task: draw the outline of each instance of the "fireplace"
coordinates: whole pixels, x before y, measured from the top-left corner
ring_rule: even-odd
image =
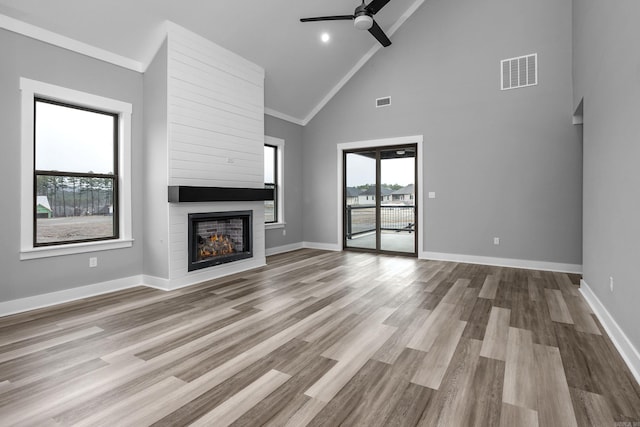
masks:
[[[234,211],[230,212],[197,213],[188,215],[188,240],[189,254],[188,271],[200,269],[252,257],[252,211]]]

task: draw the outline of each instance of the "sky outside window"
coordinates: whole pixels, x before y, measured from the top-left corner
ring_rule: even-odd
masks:
[[[43,170],[87,173],[96,173],[109,174],[114,172],[114,116],[48,103],[36,100],[36,170]]]

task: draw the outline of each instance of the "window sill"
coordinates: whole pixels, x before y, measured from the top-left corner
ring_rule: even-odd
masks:
[[[278,229],[285,228],[286,224],[285,222],[277,222],[275,223],[265,223],[265,228],[266,230],[273,229]]]
[[[26,260],[51,257],[68,255],[115,249],[129,248],[133,246],[133,239],[121,239],[105,241],[80,243],[48,247],[42,247],[23,249],[20,253],[20,260]]]

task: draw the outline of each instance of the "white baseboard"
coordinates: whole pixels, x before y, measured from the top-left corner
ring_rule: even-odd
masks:
[[[516,259],[478,256],[433,252],[420,252],[419,259],[446,261],[507,267],[569,273],[582,274],[582,265]],[[267,256],[296,250],[303,248],[333,251],[342,251],[341,245],[315,242],[309,242],[306,241],[272,248],[266,250]]]
[[[231,275],[240,273],[262,267],[266,265],[266,259],[263,257],[255,257],[248,260],[244,260],[236,262],[230,264],[220,265],[215,268],[206,269],[199,271],[192,272],[188,275],[173,279],[167,279],[146,275],[142,277],[142,285],[166,291],[174,290],[202,283],[207,281],[216,279]]]
[[[189,275],[173,280],[147,275],[138,275],[69,289],[45,294],[2,302],[0,302],[0,317],[6,316],[86,298],[139,286],[144,286],[166,291],[174,290],[237,273],[237,270],[220,268]],[[266,265],[266,258],[255,258],[248,262],[243,262],[243,272]]]
[[[289,244],[276,247],[268,248],[266,248],[266,256],[268,256],[289,252],[301,249],[303,248],[303,243],[301,242],[296,242],[298,243]]]
[[[342,249],[341,245],[337,244],[322,243],[316,242],[308,242],[304,241],[306,242],[302,242],[303,248],[322,250],[333,251],[342,251]]]
[[[2,302],[0,302],[0,317],[51,306],[68,302],[130,288],[140,286],[142,282],[142,275],[128,277],[60,291]]]
[[[593,291],[584,280],[581,280],[580,292],[598,318],[618,351],[626,363],[638,383],[640,383],[640,352],[634,346],[612,316]]]
[[[582,265],[557,263],[551,262],[525,260],[515,259],[456,254],[433,252],[421,252],[418,259],[445,261],[496,266],[549,271],[582,274]]]
[[[167,291],[171,290],[170,281],[169,279],[162,278],[154,276],[146,275],[142,275],[142,285],[145,286],[160,290]]]

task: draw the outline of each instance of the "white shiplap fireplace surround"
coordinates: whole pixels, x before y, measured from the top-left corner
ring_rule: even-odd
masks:
[[[144,190],[145,221],[144,228],[144,284],[170,290],[262,266],[265,260],[264,202],[258,201],[168,203],[168,186],[179,186],[263,188],[264,104],[264,69],[179,26],[169,23],[166,40],[145,73],[144,80],[145,173]],[[253,214],[253,258],[188,272],[188,214],[195,213],[242,211],[251,210]]]

